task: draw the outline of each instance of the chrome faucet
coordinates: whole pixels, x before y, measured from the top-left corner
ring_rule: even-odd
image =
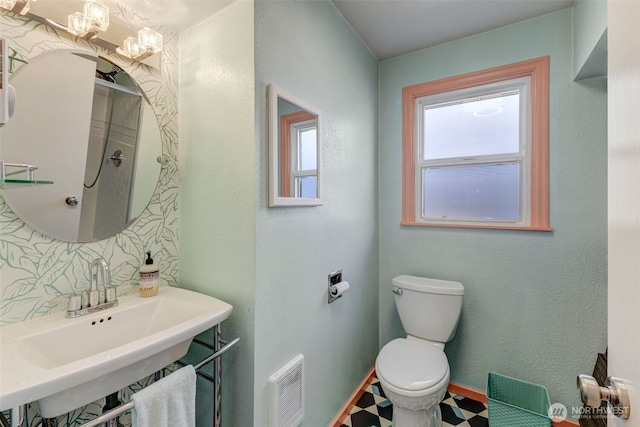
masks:
[[[98,274],[99,270],[102,270],[102,281],[105,289],[108,289],[110,280],[109,277],[109,270],[108,266],[106,262],[103,258],[96,258],[92,263],[90,267],[90,277],[89,300],[89,306],[96,306],[100,304],[99,297],[99,292],[97,282]],[[96,268],[95,274],[94,272],[94,268]]]
[[[104,259],[100,257],[94,260],[90,265],[90,281],[89,290],[81,295],[72,295],[69,299],[66,317],[77,317],[92,313],[112,307],[117,306],[118,302],[116,296],[116,288],[110,285],[110,277],[108,265]],[[104,301],[100,302],[100,293],[98,287],[98,276],[101,271],[102,284],[105,288],[105,296]]]

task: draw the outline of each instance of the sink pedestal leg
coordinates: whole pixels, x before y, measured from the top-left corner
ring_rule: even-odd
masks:
[[[113,409],[121,405],[118,396],[118,391],[109,395],[105,397],[106,402],[103,408],[103,413]],[[119,427],[119,417],[110,420],[105,423],[103,427]]]

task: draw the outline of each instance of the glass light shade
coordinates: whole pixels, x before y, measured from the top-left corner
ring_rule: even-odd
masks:
[[[147,27],[146,27],[138,31],[138,43],[142,48],[144,50],[152,50],[154,53],[161,52],[163,48],[163,35]]]
[[[109,10],[108,6],[98,3],[94,1],[88,0],[84,5],[83,9],[83,13],[85,17],[91,24],[92,30],[97,31],[106,31],[109,25]]]
[[[90,23],[81,12],[77,12],[68,16],[68,23],[67,27],[68,31],[75,35],[82,37],[88,33],[91,27]]]

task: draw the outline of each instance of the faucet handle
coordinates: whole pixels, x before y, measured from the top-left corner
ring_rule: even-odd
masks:
[[[82,297],[81,295],[77,295],[73,294],[75,295],[70,296],[68,302],[68,306],[67,310],[70,311],[76,311],[81,309],[82,307]]]
[[[106,303],[117,301],[116,291],[116,287],[106,287],[105,294],[106,295],[105,300]]]

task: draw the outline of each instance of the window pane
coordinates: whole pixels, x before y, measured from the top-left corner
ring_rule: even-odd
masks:
[[[317,198],[317,176],[308,176],[306,177],[300,177],[296,178],[296,182],[299,193],[298,197],[307,198]]]
[[[316,169],[317,161],[316,157],[317,153],[316,146],[316,127],[299,130],[299,153],[300,157],[299,162],[299,170],[312,170]]]
[[[517,163],[510,164],[501,164],[432,168],[423,168],[423,216],[433,218],[519,220],[519,179],[520,169]]]
[[[519,152],[519,121],[520,97],[519,93],[511,92],[490,97],[478,97],[454,103],[449,103],[425,106],[423,112],[424,125],[423,154],[423,160],[476,156]]]

